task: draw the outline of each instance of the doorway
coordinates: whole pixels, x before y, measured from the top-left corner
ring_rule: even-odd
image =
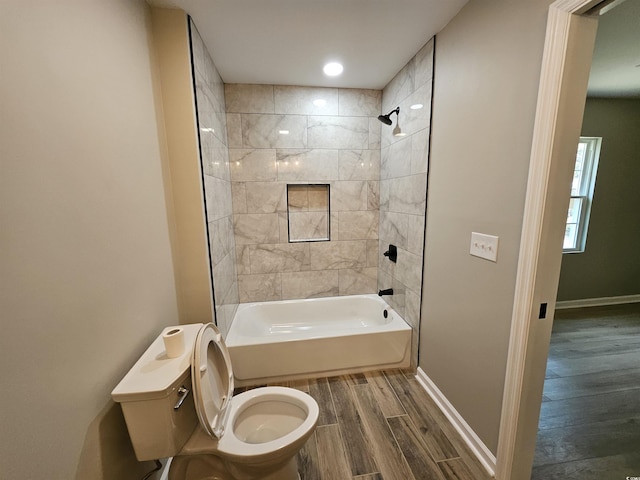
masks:
[[[547,28],[533,138],[522,235],[517,274],[497,456],[496,477],[500,480],[519,480],[530,479],[553,316],[556,299],[569,194],[567,189],[573,172],[576,145],[580,133],[590,67],[598,20],[589,12],[601,2],[593,0],[558,0],[549,7]]]
[[[640,391],[640,299],[637,291],[640,280],[640,256],[635,254],[640,222],[633,207],[625,208],[625,203],[640,204],[637,183],[640,173],[637,157],[640,147],[637,130],[640,126],[640,75],[634,72],[634,55],[639,40],[636,24],[640,11],[640,2],[625,2],[601,12],[589,83],[589,88],[581,135],[601,137],[605,148],[600,151],[601,161],[597,163],[597,190],[593,203],[595,215],[589,219],[587,248],[581,253],[563,253],[558,294],[558,302],[553,325],[536,446],[532,479],[579,478],[583,479],[624,478],[640,471],[640,457],[637,453],[640,437],[637,421],[640,416],[640,405],[634,400]]]

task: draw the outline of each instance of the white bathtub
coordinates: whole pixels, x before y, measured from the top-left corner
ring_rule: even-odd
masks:
[[[379,297],[373,295],[365,295],[240,304],[226,339],[230,353],[237,386],[258,384],[307,377],[344,374],[382,368],[405,368],[410,365],[411,329],[400,316]]]

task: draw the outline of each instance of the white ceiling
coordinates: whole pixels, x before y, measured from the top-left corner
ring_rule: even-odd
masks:
[[[468,0],[148,0],[151,5],[183,9],[192,17],[225,83],[249,83],[382,89],[434,34],[440,31]],[[345,66],[341,77],[331,78],[323,75],[322,68],[327,61],[339,61]]]
[[[148,0],[152,5],[182,9],[192,17],[225,83],[248,83],[382,89],[431,37],[440,31],[469,0]],[[640,96],[640,45],[640,0],[615,0],[617,5],[601,15],[589,84],[589,96]],[[331,78],[323,75],[322,68],[327,61],[339,61],[346,67],[342,76]]]
[[[593,57],[588,89],[588,96],[617,97],[640,97],[640,0],[626,0],[607,11],[600,17]]]

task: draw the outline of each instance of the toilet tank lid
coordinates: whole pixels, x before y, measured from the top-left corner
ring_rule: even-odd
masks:
[[[189,371],[195,338],[203,323],[167,327],[163,330],[124,377],[111,393],[113,400],[119,403],[131,401],[141,401],[166,397],[172,392],[174,385],[185,373]],[[184,332],[184,353],[177,358],[167,358],[164,343],[162,336],[164,332],[176,328],[182,328]]]

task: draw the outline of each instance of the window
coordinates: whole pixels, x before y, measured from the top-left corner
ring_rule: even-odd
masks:
[[[578,145],[573,178],[571,188],[571,196],[568,213],[563,248],[564,253],[577,253],[584,252],[585,248],[589,218],[594,189],[601,143],[601,137],[580,137]]]

